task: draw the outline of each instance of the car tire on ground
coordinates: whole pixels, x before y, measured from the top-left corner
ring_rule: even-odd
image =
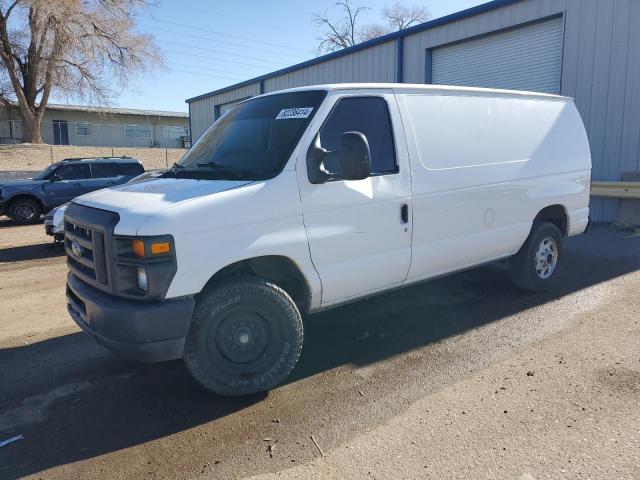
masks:
[[[509,259],[508,263],[512,282],[519,288],[529,291],[536,292],[544,291],[552,286],[558,275],[559,269],[563,260],[562,235],[559,229],[552,223],[541,221],[535,221],[527,240],[518,253]]]
[[[11,202],[8,209],[8,216],[16,223],[20,225],[34,224],[39,220],[42,212],[41,206],[36,200],[26,197],[19,198]]]
[[[300,312],[288,293],[270,281],[259,278],[246,277],[230,281],[207,290],[197,302],[185,345],[184,360],[188,369],[198,382],[211,391],[224,396],[237,396],[270,390],[282,382],[290,373],[297,363],[303,343],[303,327]]]

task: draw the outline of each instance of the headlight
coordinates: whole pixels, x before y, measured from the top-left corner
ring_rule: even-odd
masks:
[[[148,283],[146,269],[142,267],[138,267],[137,270],[137,280],[138,286],[141,290],[146,291],[148,290]]]
[[[112,276],[115,280],[114,293],[131,298],[141,298],[147,300],[159,299],[164,297],[177,270],[174,241],[172,235],[158,235],[137,237],[123,236],[115,236],[115,257],[113,261],[114,272]]]
[[[64,204],[53,211],[52,217],[52,221],[54,225],[58,225],[62,226],[63,221],[64,217],[64,214],[68,206],[68,204]]]

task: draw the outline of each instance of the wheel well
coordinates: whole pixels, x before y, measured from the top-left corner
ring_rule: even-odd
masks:
[[[535,217],[534,221],[546,221],[552,223],[557,226],[563,236],[566,236],[567,232],[568,225],[567,216],[565,208],[561,205],[551,205],[541,210]]]
[[[46,213],[45,210],[44,206],[41,200],[35,196],[30,194],[18,194],[8,200],[8,205],[9,205],[13,204],[16,200],[23,199],[29,199],[35,201],[39,205],[41,209],[41,213]]]
[[[249,275],[256,276],[272,281],[285,290],[291,297],[302,312],[308,312],[311,299],[310,288],[305,278],[295,263],[287,257],[281,256],[263,256],[243,260],[229,265],[218,271],[206,284],[203,291],[228,279]]]

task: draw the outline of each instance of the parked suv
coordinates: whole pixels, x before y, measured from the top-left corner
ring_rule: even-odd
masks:
[[[303,315],[493,261],[506,260],[514,285],[526,290],[541,291],[554,285],[563,262],[562,238],[583,233],[588,225],[591,160],[587,135],[576,106],[570,98],[534,93],[437,86],[378,84],[344,84],[294,89],[248,99],[221,116],[172,169],[159,178],[99,191],[74,199],[65,212],[65,245],[69,271],[67,287],[68,310],[79,326],[114,353],[150,362],[183,358],[190,373],[208,389],[227,396],[268,390],[283,381],[295,366],[303,344]]]
[[[0,212],[7,215],[19,224],[31,224],[38,221],[41,214],[67,202],[80,195],[110,186],[119,185],[144,172],[144,168],[138,160],[127,157],[101,157],[99,158],[73,158],[54,163],[31,179],[0,182]]]

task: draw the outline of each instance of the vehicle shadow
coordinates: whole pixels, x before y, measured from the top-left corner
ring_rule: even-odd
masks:
[[[4,263],[31,260],[37,260],[64,256],[65,253],[62,245],[54,245],[53,241],[50,242],[32,245],[27,245],[0,249],[0,263]]]
[[[0,478],[15,478],[138,445],[217,420],[250,407],[268,398],[267,394],[238,398],[223,398],[207,393],[192,380],[181,362],[147,365],[114,359],[80,332],[26,345],[0,349],[0,440],[23,433],[26,439],[0,450]],[[557,286],[543,294],[524,293],[514,289],[508,280],[504,265],[496,264],[393,292],[305,318],[305,344],[303,354],[286,387],[297,389],[294,394],[308,397],[320,394],[312,388],[297,388],[308,377],[348,364],[367,365],[390,358],[518,313],[588,287],[640,269],[640,239],[621,240],[618,235],[601,228],[589,235],[570,240],[565,251],[565,267]]]

